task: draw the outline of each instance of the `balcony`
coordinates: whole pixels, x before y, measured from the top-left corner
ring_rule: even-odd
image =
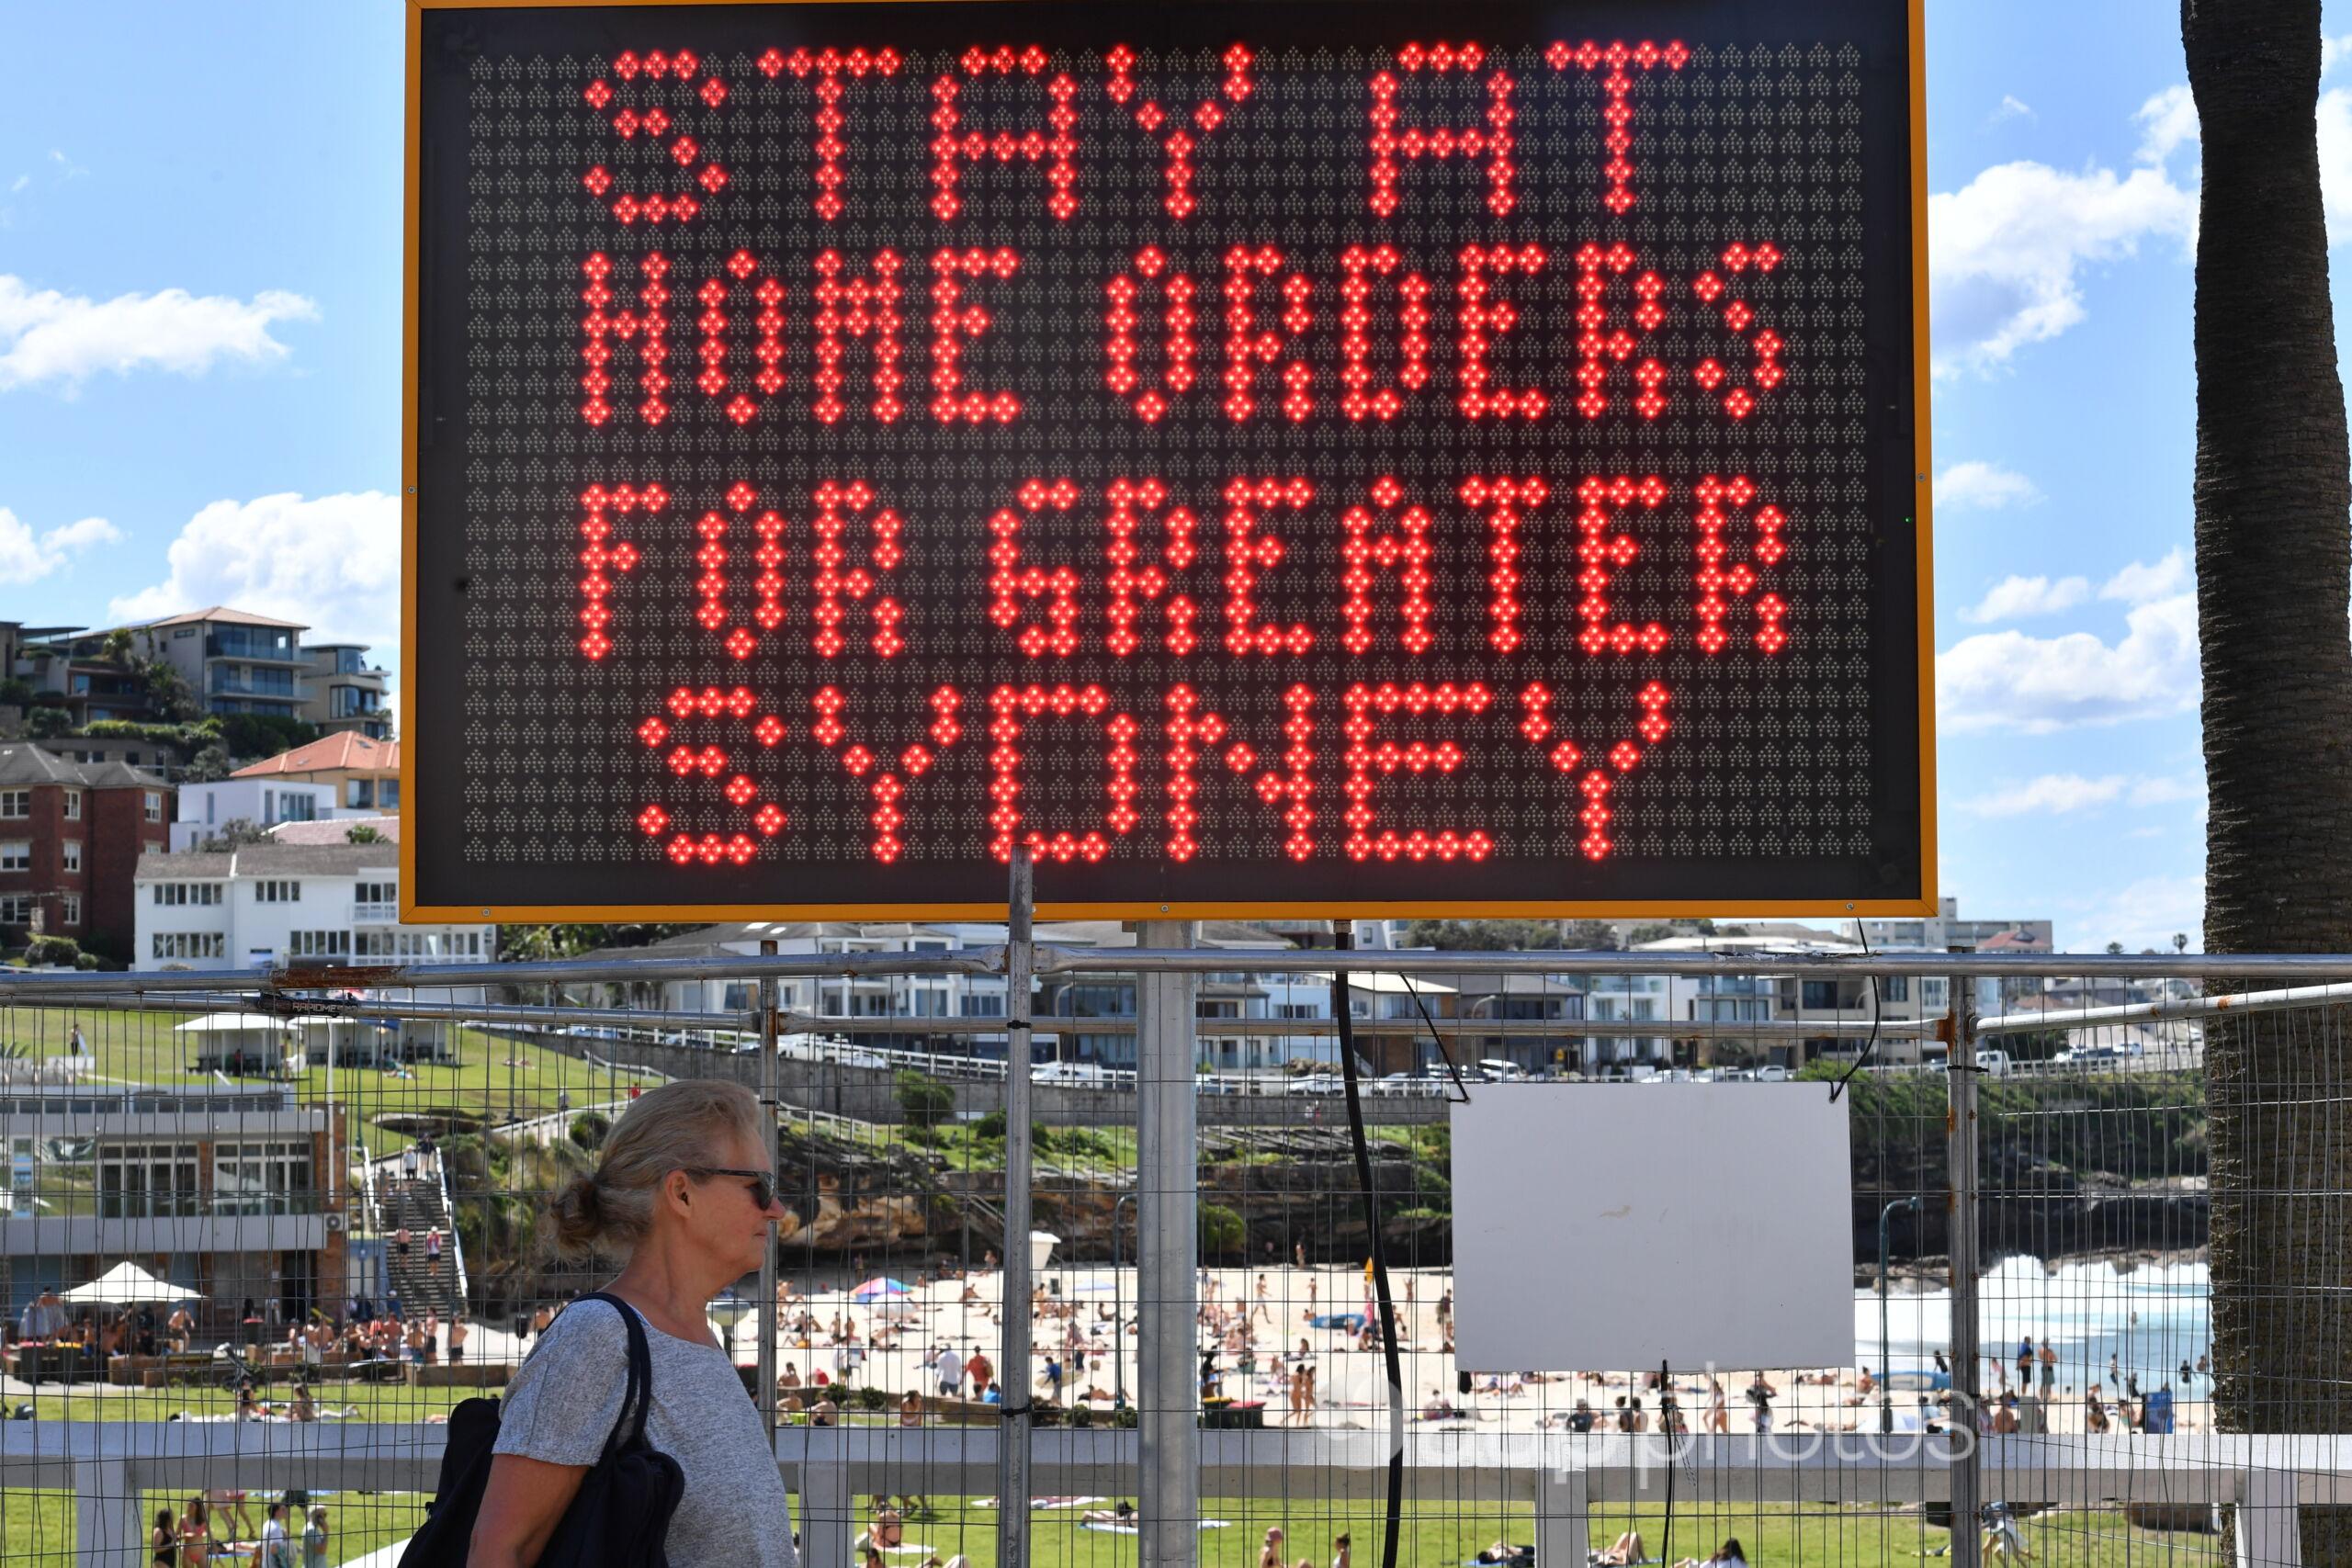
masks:
[[[210,671],[207,690],[213,694],[249,695],[298,700],[302,694],[300,685],[289,671],[274,670],[254,671],[243,675],[232,674],[226,670],[216,668]]]
[[[207,659],[225,659],[300,664],[308,663],[307,658],[297,649],[291,633],[258,633],[225,630],[215,632],[205,638],[205,649]]]
[[[395,925],[399,923],[399,908],[396,902],[360,902],[354,905],[352,919],[355,926],[367,925]]]

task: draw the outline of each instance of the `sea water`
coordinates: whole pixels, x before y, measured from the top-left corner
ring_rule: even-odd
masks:
[[[2122,1391],[2109,1372],[2110,1356],[2121,1374],[2135,1375],[2143,1393],[2169,1384],[2186,1397],[2177,1368],[2210,1353],[2210,1285],[2205,1263],[2044,1263],[2035,1258],[2010,1258],[1985,1273],[1979,1291],[1980,1350],[2013,1367],[2021,1337],[2052,1344],[2058,1356],[2057,1385],[2079,1393],[2092,1382],[2100,1382],[2110,1398]],[[1888,1359],[1897,1372],[1933,1369],[1933,1351],[1950,1351],[1951,1307],[1949,1290],[1906,1291],[1898,1280],[1887,1297]],[[1856,1366],[1880,1367],[1878,1296],[1866,1288],[1854,1293]],[[1983,1387],[2000,1387],[1988,1365],[1980,1370]],[[2201,1398],[2209,1385],[2199,1374],[2192,1391]]]

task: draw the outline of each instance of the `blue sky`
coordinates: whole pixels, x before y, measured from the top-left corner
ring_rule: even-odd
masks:
[[[0,616],[87,624],[223,601],[309,622],[317,634],[396,643],[401,8],[394,4],[247,4],[230,10],[169,5],[20,7],[11,22],[16,60],[107,62],[17,73],[0,117]],[[2054,918],[2064,946],[2154,945],[2199,930],[2203,848],[2189,491],[2194,436],[2190,317],[2198,152],[2173,8],[2136,0],[2074,0],[2066,6],[1929,0],[1929,161],[1937,364],[1935,434],[1943,884],[1971,915]],[[2321,132],[2335,232],[2352,240],[2352,46],[2325,80]]]

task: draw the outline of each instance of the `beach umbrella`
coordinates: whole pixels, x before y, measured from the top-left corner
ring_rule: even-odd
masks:
[[[854,1299],[866,1303],[878,1298],[909,1295],[911,1288],[894,1279],[876,1277],[856,1287],[853,1292]]]
[[[158,1280],[136,1265],[126,1260],[97,1280],[61,1293],[61,1300],[67,1304],[124,1305],[155,1303],[200,1299],[200,1293]]]

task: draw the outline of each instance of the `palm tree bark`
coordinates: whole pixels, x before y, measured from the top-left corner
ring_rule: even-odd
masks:
[[[2204,750],[2209,788],[2206,941],[2211,952],[2352,952],[2352,467],[2333,328],[2315,123],[2322,39],[2320,0],[2181,0],[2183,43],[2201,126],[2203,169],[2196,286],[2197,448],[2194,492]],[[2207,1036],[2216,1416],[2223,1430],[2280,1433],[2352,1431],[2352,1295],[2342,1285],[2352,1249],[2352,1024],[2339,1009],[2321,1013],[2222,1021]],[[2352,1562],[2352,1510],[2305,1510],[2305,1562]]]

